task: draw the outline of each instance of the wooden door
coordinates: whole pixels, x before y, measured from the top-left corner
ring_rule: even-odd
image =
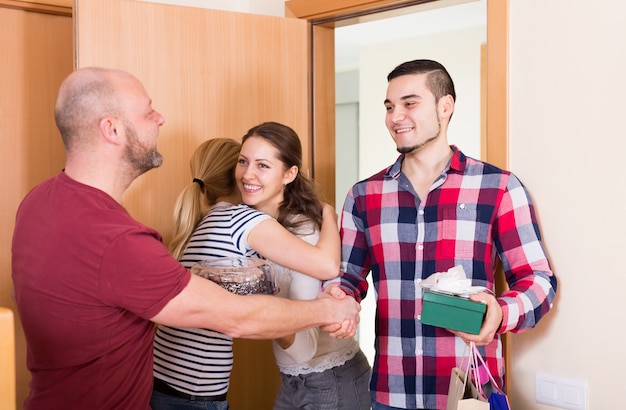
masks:
[[[72,70],[72,28],[71,9],[35,5],[31,7],[24,2],[0,0],[0,133],[0,195],[0,305],[12,309],[15,326],[15,382],[13,386],[3,384],[0,388],[0,409],[21,409],[28,392],[30,374],[26,367],[26,344],[19,315],[12,295],[11,262],[11,245],[17,208],[24,197],[37,184],[61,171],[64,161],[64,151],[60,136],[54,123],[54,104],[59,84]],[[6,365],[0,357],[0,371],[7,372],[13,367],[10,363]],[[13,390],[12,404],[3,400],[8,400],[1,392]]]
[[[76,32],[76,59],[78,67],[101,66],[122,69],[132,73],[142,81],[153,101],[153,106],[165,116],[165,124],[161,129],[158,146],[165,159],[163,166],[144,175],[134,182],[124,198],[124,204],[133,216],[164,234],[166,241],[171,231],[174,201],[185,185],[191,183],[189,159],[193,151],[202,141],[217,137],[229,137],[239,140],[249,128],[261,122],[271,120],[288,124],[302,137],[306,159],[309,155],[309,102],[307,22],[302,20],[167,5],[126,0],[77,0],[75,12]],[[278,388],[279,376],[269,341],[249,341],[235,340],[235,363],[228,397],[233,409],[271,408]]]

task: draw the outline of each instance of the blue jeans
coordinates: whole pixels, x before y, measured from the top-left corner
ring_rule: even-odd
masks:
[[[172,396],[155,391],[154,390],[150,401],[150,405],[153,410],[229,410],[229,405],[228,401],[194,401],[182,398]]]
[[[326,370],[320,373],[312,373],[293,376],[281,374],[281,386],[274,405],[274,410],[291,410],[295,409],[312,410],[370,410],[371,400],[368,387],[370,376],[370,366],[364,355],[360,350],[356,356],[341,366]]]

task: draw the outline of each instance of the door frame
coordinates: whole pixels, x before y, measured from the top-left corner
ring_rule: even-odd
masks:
[[[414,12],[417,6],[423,10],[426,3],[439,3],[433,7],[441,7],[466,2],[466,0],[290,0],[285,2],[285,16],[308,20],[311,28],[311,125],[311,144],[313,176],[322,189],[322,193],[330,203],[335,203],[335,101],[334,28]],[[508,26],[509,0],[486,0],[487,14],[487,40],[483,55],[485,71],[483,88],[484,92],[482,104],[485,111],[481,138],[481,159],[501,168],[508,169],[509,161],[508,66],[509,56],[508,52],[509,34]],[[504,333],[502,340],[508,385],[511,386],[509,335]],[[496,273],[496,290],[498,295],[507,288],[503,272],[500,266]]]
[[[446,6],[460,1],[437,0],[319,0],[314,2],[307,0],[291,0],[285,2],[285,16],[308,20],[311,28],[311,104],[312,110],[311,123],[313,176],[323,190],[324,197],[332,204],[335,200],[335,145],[334,28],[361,22],[365,19],[374,20],[413,12],[416,6],[424,7],[425,3],[441,3]],[[482,152],[484,160],[502,168],[508,168],[508,0],[487,0],[487,23],[485,109],[484,138]]]

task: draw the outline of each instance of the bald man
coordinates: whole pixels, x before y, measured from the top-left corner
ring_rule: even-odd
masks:
[[[232,337],[271,339],[315,326],[325,326],[337,337],[353,336],[358,320],[358,303],[339,292],[310,301],[295,301],[263,295],[237,296],[204,279],[190,273],[169,254],[159,233],[133,219],[121,204],[122,194],[138,176],[161,165],[163,159],[157,150],[157,136],[165,117],[152,108],[152,101],[138,79],[126,72],[100,68],[85,68],[73,72],[60,86],[54,115],[66,149],[66,163],[63,171],[34,188],[22,202],[17,213],[12,250],[12,271],[16,303],[27,340],[27,366],[33,376],[24,409],[148,409],[152,386],[152,348],[154,323],[180,327],[210,328]]]

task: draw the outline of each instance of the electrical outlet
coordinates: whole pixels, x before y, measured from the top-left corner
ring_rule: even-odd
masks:
[[[536,378],[536,399],[537,403],[545,404],[556,407],[571,410],[587,410],[587,383],[584,381],[556,376],[543,373],[537,373]]]

